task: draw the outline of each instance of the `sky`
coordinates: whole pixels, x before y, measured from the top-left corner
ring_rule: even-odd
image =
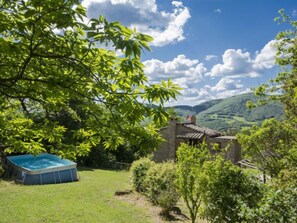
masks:
[[[125,25],[138,31],[152,36],[155,40],[150,44],[152,51],[143,52],[141,60],[146,65],[145,72],[148,77],[149,83],[153,84],[171,78],[174,83],[178,84],[182,87],[181,94],[176,100],[171,100],[167,105],[171,106],[178,105],[187,105],[194,106],[202,102],[220,98],[224,98],[248,92],[253,88],[267,82],[276,76],[279,69],[274,63],[275,51],[274,45],[277,33],[290,27],[285,24],[279,24],[274,21],[280,9],[284,9],[286,14],[297,20],[297,0],[291,0],[160,0],[83,0],[82,3],[87,9],[88,18],[97,18],[101,15],[105,16],[109,22],[118,21]]]

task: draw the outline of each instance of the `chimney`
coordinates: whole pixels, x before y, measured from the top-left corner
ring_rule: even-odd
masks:
[[[168,150],[169,154],[168,155],[170,160],[175,160],[176,148],[176,144],[177,126],[177,119],[175,117],[171,117],[169,120],[169,135],[168,140],[169,146]]]
[[[169,120],[169,130],[171,134],[169,135],[174,136],[176,135],[177,122],[177,119],[175,117],[171,117]]]
[[[187,124],[188,123],[195,124],[196,126],[196,117],[193,115],[188,115],[186,119]]]

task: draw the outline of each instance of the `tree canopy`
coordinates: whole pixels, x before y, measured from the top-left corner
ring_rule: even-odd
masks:
[[[153,38],[123,26],[117,22],[109,22],[101,15],[86,22],[86,12],[78,0],[61,1],[51,0],[46,1],[32,0],[25,1],[17,0],[8,1],[2,0],[0,4],[0,133],[1,142],[0,150],[8,152],[28,152],[36,154],[45,151],[54,152],[64,156],[73,157],[86,154],[92,145],[102,142],[106,148],[115,148],[126,140],[146,148],[154,148],[161,139],[153,126],[143,126],[139,124],[146,117],[152,117],[155,122],[161,121],[167,116],[163,108],[164,103],[178,94],[179,87],[174,84],[169,80],[158,84],[149,84],[140,59],[142,50],[150,50],[149,45]],[[63,124],[57,117],[62,113],[66,114],[76,125],[69,126],[69,122]],[[115,50],[120,50],[124,56],[115,54]],[[154,107],[149,104],[159,104]]]

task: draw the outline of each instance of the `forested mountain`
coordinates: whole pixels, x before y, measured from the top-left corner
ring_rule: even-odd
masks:
[[[213,100],[197,105],[193,107],[189,106],[175,106],[174,109],[176,113],[180,116],[195,115],[197,119],[197,124],[203,126],[225,132],[227,131],[231,131],[235,132],[244,127],[250,126],[254,124],[260,124],[266,119],[274,117],[280,119],[284,117],[284,112],[282,104],[278,102],[273,101],[269,101],[266,105],[257,107],[249,110],[246,106],[247,101],[256,102],[259,98],[251,93],[247,94],[243,94],[224,99]]]

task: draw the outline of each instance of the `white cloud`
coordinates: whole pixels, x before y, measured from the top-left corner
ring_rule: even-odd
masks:
[[[273,40],[269,42],[268,42],[261,51],[261,52],[256,54],[256,57],[254,61],[254,68],[262,70],[263,69],[271,69],[275,64],[276,48],[273,46],[275,45],[277,41]]]
[[[199,62],[197,59],[189,59],[184,55],[179,55],[171,61],[164,62],[156,59],[148,60],[144,62],[145,67],[145,72],[148,76],[149,82],[153,83],[158,82],[165,79],[172,78],[173,82],[178,84],[182,87],[186,89],[192,88],[196,84],[200,82],[204,73],[208,70],[204,66],[204,64]]]
[[[276,52],[273,46],[276,41],[270,41],[260,50],[254,53],[247,52],[240,49],[229,49],[225,51],[222,57],[222,63],[216,64],[208,71],[207,67],[196,58],[188,58],[182,54],[169,61],[163,61],[156,59],[148,60],[143,63],[146,65],[145,72],[147,75],[150,83],[155,83],[171,78],[173,82],[180,85],[183,89],[177,101],[170,101],[167,105],[191,105],[193,106],[205,101],[216,99],[229,97],[240,94],[250,92],[250,83],[248,78],[260,77],[265,71],[274,67],[274,57]],[[207,55],[204,59],[215,59],[216,55]],[[242,78],[246,78],[243,82]]]
[[[235,80],[231,78],[227,77],[224,77],[220,80],[219,80],[215,86],[205,85],[204,87],[197,89],[189,89],[186,91],[182,92],[183,94],[182,99],[179,101],[183,102],[187,101],[188,104],[195,105],[202,102],[217,99],[225,98],[241,94],[250,92],[250,89],[246,88],[246,90],[243,86],[243,85],[240,80]],[[191,92],[192,94],[189,93]],[[184,103],[179,103],[182,104]]]
[[[148,76],[150,83],[157,83],[162,79],[166,79],[171,78],[174,83],[178,84],[184,89],[180,91],[181,95],[176,102],[172,100],[167,105],[176,105],[180,104],[196,105],[205,101],[231,96],[242,93],[246,92],[247,90],[243,88],[241,81],[230,77],[224,77],[219,80],[214,86],[206,85],[204,87],[200,87],[202,79],[207,78],[204,74],[208,71],[207,70],[202,62],[201,64],[197,59],[189,59],[184,55],[180,55],[170,61],[165,62],[155,59],[149,60],[144,62],[146,67],[145,72]]]
[[[234,50],[236,49],[230,49],[226,50],[222,57],[222,63],[214,65],[211,69],[206,75],[212,77],[224,76],[228,76],[233,78],[248,77],[260,77],[264,70],[273,68],[275,64],[274,59],[276,51],[273,45],[276,42],[273,40],[266,44],[260,52],[256,52],[255,58],[252,58],[249,52],[244,52],[240,49]]]
[[[202,88],[203,89],[194,88],[190,89],[185,89],[180,92],[181,94],[182,95],[177,97],[177,101],[172,100],[167,104],[171,106],[176,105],[189,105],[193,106],[209,100],[215,99],[215,98],[211,96],[208,89]]]
[[[231,97],[237,95],[251,92],[251,90],[249,89],[244,89],[246,90],[240,89],[242,90],[231,90],[223,91],[218,93],[213,97],[216,99],[221,99]]]
[[[169,105],[170,103],[170,106],[177,105],[189,105],[194,106],[199,104],[203,102],[218,99],[227,98],[232,96],[251,92],[252,91],[248,88],[244,89],[245,88],[234,89],[215,91],[211,91],[211,89],[214,90],[214,87],[208,86],[210,85],[205,85],[204,87],[197,89],[199,88],[193,89],[189,89],[181,91],[182,96],[179,96],[177,101],[172,100],[167,104]]]
[[[211,90],[214,91],[218,92],[220,91],[224,91],[237,90],[242,89],[243,85],[242,85],[240,80],[235,80],[228,77],[224,77],[213,87],[211,87]]]
[[[205,58],[205,60],[209,61],[217,58],[217,56],[215,55],[207,55]]]
[[[214,12],[217,13],[221,14],[222,12],[222,10],[220,9],[215,9]]]
[[[232,75],[237,75],[250,74],[250,72],[253,72],[252,67],[252,61],[250,57],[250,54],[247,52],[243,53],[241,49],[236,50],[234,49],[230,49],[226,50],[222,57],[222,59],[223,63],[214,65],[211,70],[207,75],[211,76],[212,77]]]
[[[160,46],[184,40],[185,39],[183,30],[184,26],[191,16],[188,8],[184,6],[181,1],[172,1],[172,12],[160,11],[155,0],[145,0],[147,1],[139,0],[83,0],[81,4],[87,8],[87,13],[89,18],[98,18],[99,15],[103,15],[110,21],[118,21],[129,27],[134,28],[143,33],[150,35],[154,38],[152,45],[156,46]]]
[[[172,5],[174,5],[176,7],[183,7],[183,3],[179,1],[172,1]]]

